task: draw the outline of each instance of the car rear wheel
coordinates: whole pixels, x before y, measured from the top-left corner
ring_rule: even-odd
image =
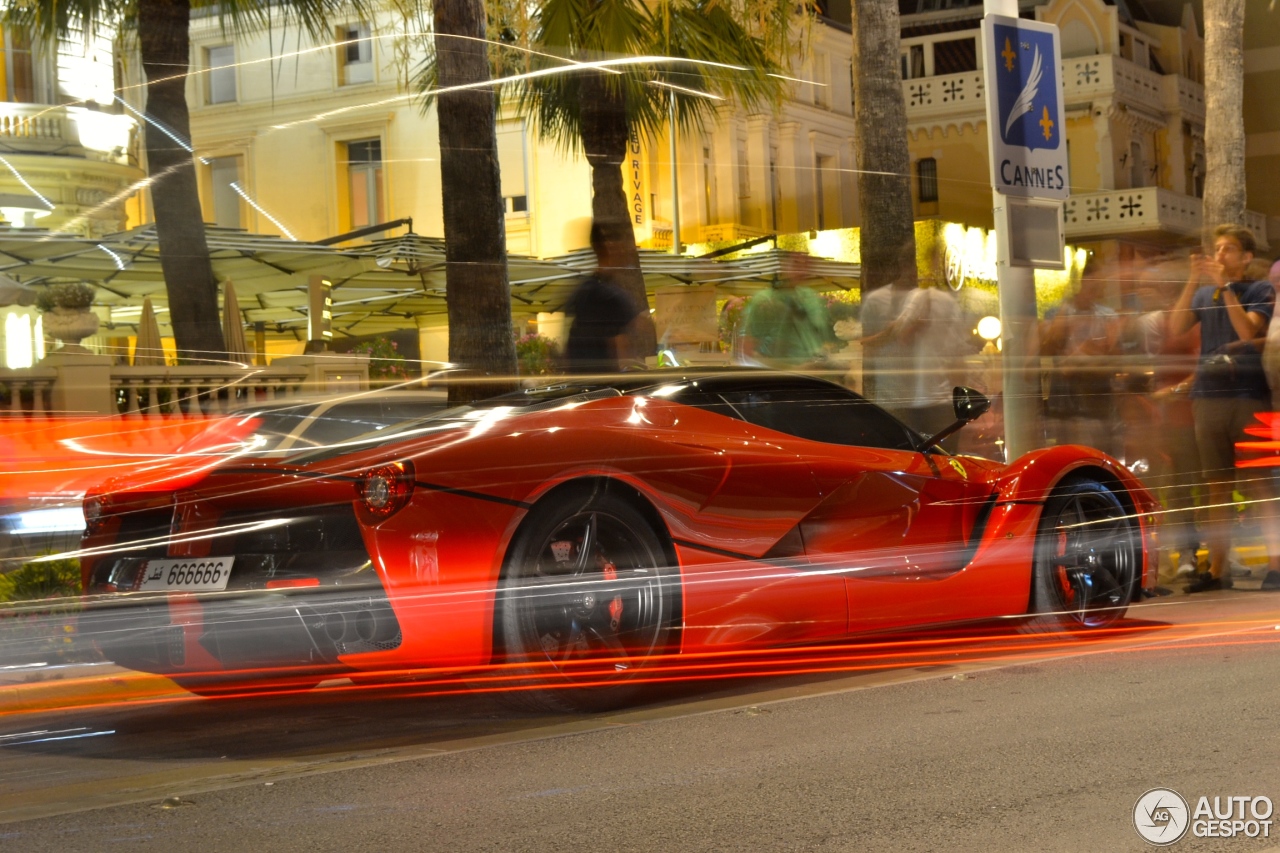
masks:
[[[1080,478],[1061,483],[1046,502],[1037,535],[1032,583],[1031,610],[1035,617],[1025,624],[1029,631],[1108,627],[1121,620],[1140,580],[1141,551],[1135,521],[1111,489],[1095,480]]]
[[[602,710],[629,701],[637,691],[636,678],[653,656],[671,650],[675,635],[678,574],[651,523],[629,502],[611,491],[582,489],[552,496],[532,509],[510,550],[500,602],[500,630],[508,661],[520,664],[511,690],[502,694],[509,702],[528,709],[561,711]]]

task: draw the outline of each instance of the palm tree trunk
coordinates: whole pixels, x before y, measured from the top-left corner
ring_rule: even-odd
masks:
[[[494,90],[484,87],[440,94],[438,101],[444,229],[446,244],[446,290],[450,361],[469,371],[492,378],[485,382],[450,385],[450,403],[461,403],[515,388],[516,361],[505,237],[505,214],[501,195],[495,124],[496,103]],[[480,0],[433,0],[439,84],[442,88],[490,80],[485,43],[485,13]]]
[[[142,63],[147,82],[146,127],[144,133],[156,230],[171,319],[179,360],[227,359],[217,304],[217,283],[211,267],[190,140],[189,114],[185,96],[189,57],[190,0],[138,0],[138,30]]]
[[[1242,224],[1246,207],[1245,167],[1245,136],[1243,120],[1243,31],[1245,15],[1245,0],[1204,0],[1206,122],[1205,129],[1206,176],[1203,203],[1203,224],[1207,233],[1220,224]]]
[[[629,131],[623,94],[607,86],[603,73],[587,73],[581,89],[582,142],[585,154],[592,170],[592,211],[594,220],[604,225],[615,244],[614,254],[622,263],[614,272],[614,279],[640,306],[648,307],[646,290],[633,230],[631,226],[628,200],[623,181],[623,166],[626,160]],[[656,352],[656,340],[651,324],[643,324],[634,330],[637,338],[632,344],[633,352],[646,353]]]
[[[901,270],[899,260],[905,256],[914,257],[914,229],[906,123],[899,58],[900,22],[897,0],[856,0],[852,3],[854,84],[855,151],[860,201],[861,290],[863,294],[890,282],[898,281],[905,285],[916,286],[915,265]]]

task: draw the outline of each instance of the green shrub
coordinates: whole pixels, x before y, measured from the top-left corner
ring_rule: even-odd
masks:
[[[560,348],[554,339],[544,337],[536,333],[530,333],[517,337],[516,348],[518,371],[521,376],[538,376],[558,373],[560,364]]]
[[[79,595],[81,590],[80,561],[74,558],[28,562],[16,570],[0,576],[0,601],[28,601]]]
[[[27,562],[16,570],[0,575],[0,601],[8,604],[0,604],[0,658],[7,656],[15,662],[45,661],[52,664],[99,660],[98,652],[78,637],[76,627],[81,585],[79,560],[72,558]]]

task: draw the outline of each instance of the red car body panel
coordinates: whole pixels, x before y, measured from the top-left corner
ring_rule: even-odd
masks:
[[[490,411],[473,424],[297,467],[236,462],[175,495],[114,495],[109,508],[178,506],[169,557],[205,555],[226,513],[353,503],[358,474],[386,462],[411,462],[417,482],[407,505],[381,522],[360,521],[360,535],[403,634],[397,647],[342,655],[340,663],[363,670],[416,664],[466,668],[494,659],[496,601],[507,553],[529,509],[568,482],[605,478],[634,490],[659,518],[680,572],[683,651],[806,641],[931,623],[1027,613],[1037,529],[1044,500],[1061,478],[1082,470],[1113,485],[1139,519],[1144,554],[1154,555],[1154,500],[1126,468],[1097,451],[1072,445],[1034,452],[1008,466],[972,458],[820,443],[795,437],[657,397],[621,396],[517,414]],[[198,597],[170,595],[169,619],[186,626],[187,666],[215,670],[222,664],[197,642],[202,606]],[[85,547],[108,549],[120,533],[119,517],[108,514],[85,537]],[[1154,561],[1146,558],[1143,587],[1154,583]],[[85,558],[86,584],[96,557]]]

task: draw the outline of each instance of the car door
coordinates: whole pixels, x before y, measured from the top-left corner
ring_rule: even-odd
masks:
[[[840,578],[847,597],[850,631],[860,632],[958,618],[966,611],[965,603],[950,595],[947,581],[962,573],[976,546],[976,534],[991,506],[991,487],[971,480],[963,459],[917,449],[922,440],[885,411],[840,386],[802,377],[787,377],[751,387],[721,389],[721,396],[744,420],[792,437],[787,446],[809,464],[822,500],[800,523],[803,546],[812,572]]]

